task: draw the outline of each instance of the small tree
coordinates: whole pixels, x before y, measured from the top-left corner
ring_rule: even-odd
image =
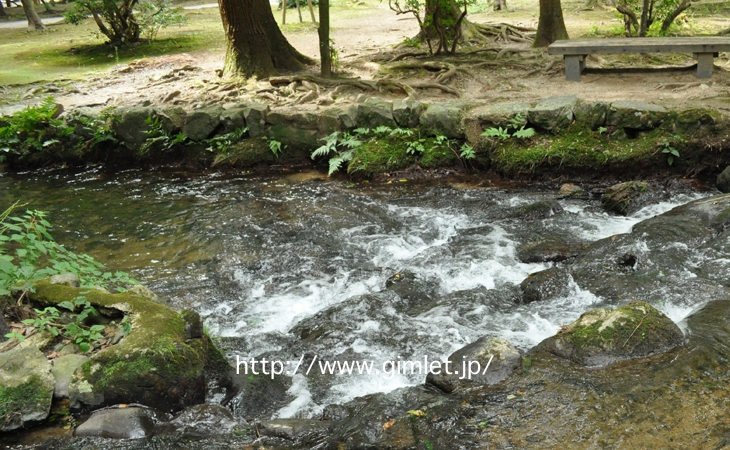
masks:
[[[76,0],[73,5],[64,15],[69,22],[78,25],[90,15],[96,23],[99,29],[109,40],[112,45],[118,45],[127,44],[139,41],[144,33],[152,40],[160,29],[171,25],[185,23],[186,18],[180,14],[182,8],[173,8],[170,0]]]
[[[647,36],[653,24],[661,22],[658,32],[661,35],[666,33],[676,18],[687,9],[691,7],[691,0],[622,0],[617,6],[617,10],[624,16],[624,22],[626,31],[626,35],[630,37],[634,35],[641,37]]]
[[[477,0],[389,0],[389,8],[398,14],[411,14],[417,19],[421,31],[419,37],[426,41],[431,54],[450,53],[455,53],[457,43],[464,34],[466,24],[467,6],[473,4]],[[432,40],[437,40],[438,46],[434,53]]]

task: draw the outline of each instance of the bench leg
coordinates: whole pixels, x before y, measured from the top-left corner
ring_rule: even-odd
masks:
[[[697,73],[697,78],[711,78],[713,70],[713,53],[700,53],[696,55],[698,64]]]
[[[581,74],[585,67],[585,55],[565,55],[564,59],[566,70],[566,80],[579,82],[580,80]]]

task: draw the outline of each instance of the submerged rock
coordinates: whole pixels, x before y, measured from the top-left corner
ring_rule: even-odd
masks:
[[[323,421],[308,419],[276,419],[272,420],[262,421],[256,425],[261,435],[281,438],[289,440],[305,440],[308,434],[316,434],[325,432],[330,424],[330,421]]]
[[[447,362],[432,368],[426,379],[426,383],[436,386],[444,392],[450,393],[459,388],[480,385],[491,385],[499,383],[508,377],[521,363],[521,357],[519,351],[505,339],[485,336],[470,344],[458,350],[449,356]]]
[[[49,415],[54,389],[54,378],[51,372],[51,366],[45,355],[33,345],[25,348],[17,348],[0,354],[0,431],[4,432],[13,430],[23,427],[26,423],[45,419]]]
[[[605,192],[601,198],[602,205],[606,210],[623,215],[629,215],[637,211],[650,204],[654,203],[660,199],[661,195],[658,190],[651,186],[646,181],[630,181],[610,186]]]
[[[548,218],[564,212],[564,210],[557,200],[546,200],[529,204],[518,208],[509,215],[510,218],[530,220],[539,220]]]
[[[575,257],[581,252],[585,245],[581,242],[572,241],[568,241],[556,236],[554,236],[541,240],[519,245],[517,248],[517,256],[520,261],[526,263],[560,262]]]
[[[151,408],[122,405],[124,406],[104,409],[96,412],[85,422],[78,426],[74,432],[75,437],[99,437],[121,439],[139,439],[147,437],[154,433],[156,424],[160,421],[167,419],[164,414]]]
[[[558,356],[588,367],[606,366],[622,360],[641,358],[665,352],[683,344],[684,336],[678,326],[669,318],[645,302],[634,302],[616,309],[597,309],[586,312],[576,321],[565,327],[557,334],[539,344],[540,348]]]
[[[521,299],[522,303],[529,303],[546,300],[567,295],[570,291],[570,284],[572,280],[570,273],[567,269],[560,267],[552,267],[552,268],[531,274],[519,285],[522,292]]]
[[[730,193],[730,166],[726,167],[717,178],[716,185],[717,189],[724,193]]]

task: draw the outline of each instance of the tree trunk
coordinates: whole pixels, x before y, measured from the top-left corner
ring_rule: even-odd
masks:
[[[426,0],[425,17],[425,26],[421,26],[421,30],[417,39],[427,40],[431,49],[430,40],[435,39],[440,43],[435,53],[437,54],[443,52],[448,53],[453,52],[450,48],[455,49],[454,40],[460,41],[464,41],[468,39],[470,35],[470,28],[473,24],[463,17],[464,12],[456,0]],[[460,2],[463,7],[463,1]]]
[[[649,23],[648,24],[649,18],[649,6],[650,0],[643,0],[642,5],[642,9],[639,26],[639,37],[646,37],[648,29]]]
[[[496,11],[502,10],[506,11],[507,9],[507,5],[506,0],[495,0],[494,3],[493,9]]]
[[[2,1],[0,1],[0,17],[7,17],[7,13],[6,13],[2,4]]]
[[[305,64],[312,64],[313,60],[301,54],[290,45],[278,27],[273,16],[268,0],[218,0],[223,25],[227,41],[227,49],[223,71],[225,76],[240,75],[246,77],[256,76],[261,77],[266,77],[277,74],[281,71],[290,71],[301,70]]]
[[[539,0],[540,11],[538,27],[534,44],[534,48],[545,47],[558,40],[569,39],[563,17],[561,2],[560,0]]]
[[[45,30],[46,28],[34,8],[33,1],[31,0],[21,0],[22,5],[27,18],[29,31],[41,30]]]
[[[667,31],[673,22],[682,12],[691,7],[691,0],[685,0],[680,4],[678,5],[672,13],[667,16],[662,25],[661,30],[663,33]]]
[[[321,61],[321,74],[323,77],[327,77],[331,76],[332,56],[330,48],[330,44],[329,31],[330,27],[329,6],[329,0],[319,0],[319,26],[318,30]]]

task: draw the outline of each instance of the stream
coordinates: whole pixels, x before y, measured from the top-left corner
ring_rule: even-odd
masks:
[[[299,360],[340,361],[368,361],[383,369],[399,361],[440,360],[483,335],[503,337],[525,352],[588,310],[615,304],[573,284],[569,294],[549,302],[519,303],[519,285],[529,274],[549,268],[553,263],[522,263],[517,256],[518,247],[539,237],[556,236],[587,244],[603,237],[629,232],[636,223],[708,194],[685,189],[670,194],[665,200],[625,218],[604,212],[597,199],[559,199],[563,211],[542,221],[515,217],[515,211],[534,202],[554,199],[557,192],[518,188],[506,189],[479,186],[478,180],[348,184],[313,172],[273,176],[212,174],[193,176],[175,172],[126,171],[109,176],[99,169],[77,172],[61,171],[0,174],[0,204],[9,205],[20,199],[28,208],[48,211],[55,239],[75,251],[88,253],[113,269],[128,271],[174,309],[193,309],[202,315],[208,332],[218,340],[232,364],[241,359],[264,358],[295,364]],[[266,405],[242,406],[234,412],[239,418],[316,418],[329,403],[341,404],[361,396],[424,383],[424,373],[388,373],[326,377],[304,376],[301,371],[287,379]],[[653,305],[679,324],[705,300],[669,293]],[[413,279],[406,290],[392,288],[402,278]]]

